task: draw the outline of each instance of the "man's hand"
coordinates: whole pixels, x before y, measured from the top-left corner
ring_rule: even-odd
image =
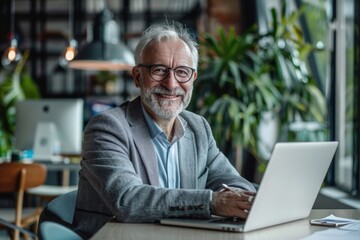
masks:
[[[211,205],[211,210],[212,214],[221,216],[230,217],[238,217],[243,219],[247,218],[250,209],[252,205],[253,200],[256,194],[255,192],[251,192],[237,188],[229,188],[222,191],[213,193]]]

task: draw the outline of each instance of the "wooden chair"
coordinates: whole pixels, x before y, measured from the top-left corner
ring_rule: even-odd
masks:
[[[24,193],[26,189],[38,186],[44,184],[47,172],[45,166],[41,164],[8,163],[0,163],[0,193],[14,193],[16,196],[16,204],[14,209],[0,209],[0,214],[3,219],[14,224],[19,227],[24,228],[28,228],[34,224],[34,232],[37,232],[39,217],[43,208],[39,207],[33,208],[23,208]],[[17,240],[19,239],[19,231],[15,228],[12,235],[12,239]],[[0,229],[7,227],[0,225]]]

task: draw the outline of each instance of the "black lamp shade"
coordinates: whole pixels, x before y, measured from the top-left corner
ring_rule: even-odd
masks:
[[[85,70],[131,70],[134,64],[134,58],[133,54],[124,44],[119,41],[119,32],[117,23],[114,21],[113,14],[106,8],[95,17],[93,31],[93,40],[81,47],[78,53],[73,61],[69,62],[68,66],[69,68]]]

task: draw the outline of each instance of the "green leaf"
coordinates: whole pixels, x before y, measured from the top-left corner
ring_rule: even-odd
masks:
[[[240,75],[239,70],[236,63],[233,61],[229,61],[229,65],[230,71],[234,79],[235,87],[237,89],[241,88],[242,87]]]
[[[306,59],[313,50],[313,47],[309,44],[304,44],[302,48],[300,50],[299,55],[299,59],[303,60]]]
[[[271,11],[272,20],[273,28],[273,33],[275,38],[277,38],[277,31],[278,33],[277,27],[278,29],[277,20],[277,13],[275,8],[272,8]]]
[[[218,45],[217,42],[213,36],[207,34],[205,37],[206,43],[206,44],[208,47],[208,51],[214,51],[215,54],[220,55],[221,55],[221,50]]]

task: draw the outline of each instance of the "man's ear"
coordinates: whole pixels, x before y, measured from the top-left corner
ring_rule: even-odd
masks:
[[[193,75],[193,79],[195,80],[193,80],[194,82],[197,78],[197,71],[195,71]]]
[[[141,78],[140,68],[136,66],[135,65],[132,69],[132,74],[134,81],[136,87],[140,87],[140,80],[141,82],[140,78]]]

